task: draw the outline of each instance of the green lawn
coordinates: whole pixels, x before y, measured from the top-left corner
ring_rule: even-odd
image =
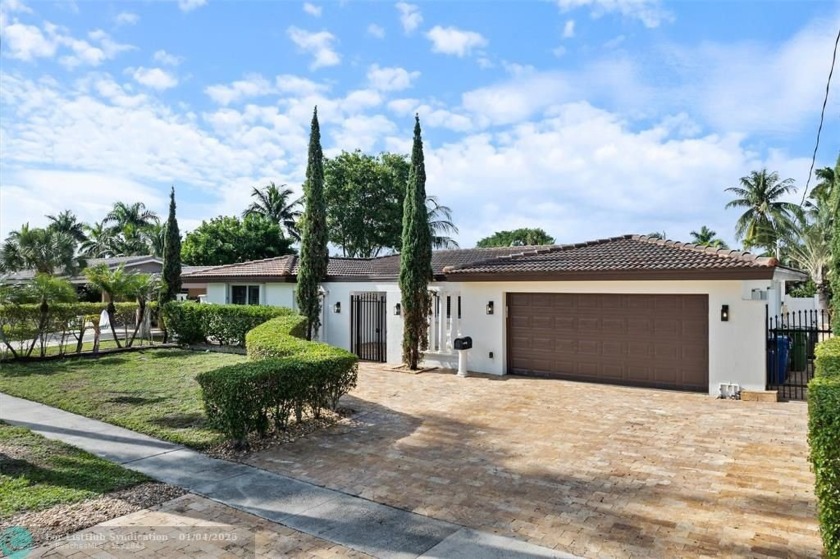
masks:
[[[18,513],[39,511],[56,505],[81,501],[117,490],[127,488],[149,480],[146,476],[129,470],[63,443],[47,439],[26,429],[0,423],[0,522]]]
[[[210,447],[223,442],[225,436],[207,426],[198,384],[194,379],[199,373],[245,360],[245,356],[219,353],[203,353],[170,349],[117,354],[96,359],[68,359],[50,362],[0,364],[0,392],[43,403],[85,416],[98,419],[156,437],[199,449]]]

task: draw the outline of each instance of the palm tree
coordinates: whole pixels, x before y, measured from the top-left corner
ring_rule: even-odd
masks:
[[[70,210],[65,210],[56,215],[49,215],[45,216],[51,221],[48,228],[56,231],[66,233],[76,241],[80,243],[86,241],[85,230],[85,224],[79,221],[74,213]]]
[[[89,284],[108,296],[108,304],[106,308],[108,315],[111,331],[118,349],[122,347],[115,330],[115,316],[116,308],[114,303],[117,298],[132,294],[132,290],[134,287],[134,274],[126,273],[123,266],[117,268],[112,270],[106,264],[103,264],[83,270]]]
[[[736,222],[736,238],[744,240],[744,246],[748,249],[755,247],[763,248],[779,257],[780,251],[780,240],[793,229],[795,219],[803,219],[802,209],[794,203],[781,201],[781,197],[796,190],[793,179],[780,180],[778,173],[761,169],[741,178],[739,187],[731,187],[724,190],[733,193],[738,197],[726,204],[726,209],[736,207],[747,209]]]
[[[150,254],[157,257],[163,257],[166,226],[166,223],[155,223],[146,228],[142,235],[143,237],[144,243],[149,249]]]
[[[242,214],[242,218],[252,215],[259,215],[267,218],[273,222],[279,224],[286,234],[296,241],[300,241],[300,234],[298,228],[298,221],[302,214],[302,203],[301,199],[290,201],[293,191],[284,184],[279,187],[272,182],[267,186],[261,189],[254,187],[250,196],[255,199]]]
[[[104,221],[100,222],[96,222],[92,225],[84,225],[86,235],[86,239],[80,244],[80,250],[83,255],[90,258],[107,258],[115,255],[115,235],[112,229],[106,226]]]
[[[703,225],[699,231],[691,231],[692,241],[695,245],[715,247],[721,249],[727,249],[728,247],[724,241],[718,238],[716,232]]]
[[[455,249],[459,248],[458,243],[448,235],[453,234],[458,234],[459,231],[452,221],[452,210],[447,206],[440,204],[436,196],[427,196],[426,202],[429,219],[429,224],[432,235],[432,243],[433,249]]]
[[[786,236],[786,252],[792,263],[807,272],[816,287],[820,308],[826,308],[828,303],[828,269],[832,260],[831,237],[831,228],[827,212],[823,212],[820,217],[810,223],[803,223],[798,225]]]
[[[114,223],[114,229],[124,232],[128,227],[139,233],[142,230],[160,221],[156,213],[147,209],[144,203],[140,202],[136,202],[132,204],[127,204],[123,202],[116,202],[111,210],[106,216],[102,223]]]
[[[76,256],[76,241],[67,234],[52,229],[30,228],[28,223],[22,226],[20,230],[11,232],[0,249],[0,267],[5,271],[15,271],[31,269],[38,273],[53,275],[60,273],[71,275],[75,273],[82,263]]]
[[[816,170],[814,174],[819,181],[813,188],[809,197],[818,202],[831,200],[832,194],[837,186],[840,179],[837,174],[837,169],[840,169],[840,154],[838,156],[836,168],[826,167]]]

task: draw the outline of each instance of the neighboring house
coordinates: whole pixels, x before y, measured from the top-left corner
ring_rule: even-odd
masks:
[[[458,336],[472,336],[474,346],[469,352],[469,370],[499,375],[508,373],[718,393],[719,382],[739,384],[743,389],[764,390],[766,374],[765,313],[778,314],[785,281],[802,281],[804,273],[778,266],[775,259],[760,258],[744,253],[629,235],[571,245],[438,251],[433,254],[432,312],[425,364],[454,367],[458,359],[452,341]],[[398,282],[399,255],[368,259],[331,258],[323,289],[323,327],[319,337],[330,344],[350,349],[366,359],[398,364],[401,360],[402,323]],[[272,305],[295,307],[295,287],[298,259],[294,255],[213,268],[185,275],[185,281],[207,282],[207,302]]]
[[[87,268],[104,265],[113,270],[121,266],[128,272],[155,274],[162,274],[163,259],[149,255],[140,255],[106,258],[89,258],[84,261]],[[206,283],[199,282],[183,281],[182,292],[186,294],[191,298],[196,298],[206,293]],[[30,281],[35,275],[35,270],[23,270],[8,275],[4,280],[10,283],[24,283]],[[183,266],[182,275],[205,270],[213,267],[205,266]],[[88,283],[83,273],[79,273],[78,275],[68,278],[71,283],[81,286]]]

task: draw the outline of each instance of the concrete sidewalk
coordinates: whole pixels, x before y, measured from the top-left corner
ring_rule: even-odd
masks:
[[[48,438],[62,441],[161,481],[182,487],[189,491],[291,528],[377,557],[426,558],[498,557],[527,559],[546,558],[575,559],[574,556],[517,540],[467,528],[321,487],[246,465],[211,458],[192,450],[102,422],[0,393],[0,420],[27,428]]]

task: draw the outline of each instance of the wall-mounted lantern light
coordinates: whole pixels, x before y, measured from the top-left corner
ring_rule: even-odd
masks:
[[[729,321],[729,305],[724,304],[721,308],[721,322],[725,322]]]
[[[394,308],[394,315],[396,316],[400,316],[401,314],[401,304],[397,302]]]
[[[494,313],[494,303],[493,301],[489,301],[486,306],[486,314],[489,315],[493,315]]]
[[[339,314],[340,314],[341,310],[341,302],[337,302],[333,305],[333,309],[334,313]]]

